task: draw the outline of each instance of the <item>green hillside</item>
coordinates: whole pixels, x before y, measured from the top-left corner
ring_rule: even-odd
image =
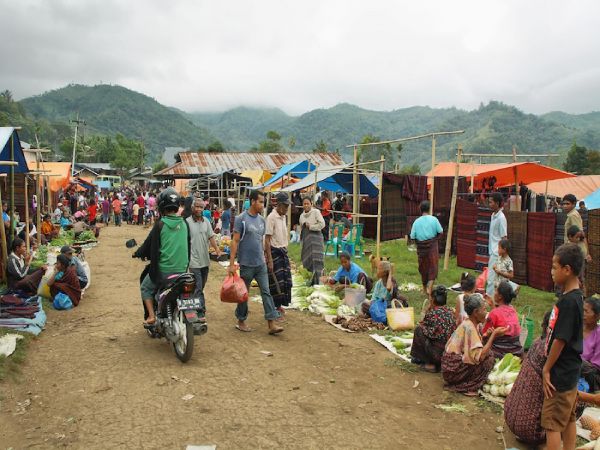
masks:
[[[88,86],[78,85],[71,85],[40,95],[24,99],[20,102],[30,116],[56,122],[67,122],[78,114],[87,122],[86,132],[92,134],[114,135],[120,133],[131,139],[142,140],[151,154],[150,159],[156,159],[162,152],[165,146],[197,147],[208,144],[214,140],[208,131],[195,125],[181,114],[162,105],[152,98],[119,86],[105,85]]]
[[[368,133],[383,139],[391,139],[422,134],[434,131],[465,129],[465,133],[459,137],[438,139],[439,156],[442,160],[454,156],[457,144],[461,142],[466,152],[477,153],[510,153],[514,144],[520,153],[566,153],[575,138],[579,144],[592,148],[600,148],[600,121],[579,121],[577,127],[554,118],[526,114],[514,107],[497,102],[491,102],[472,111],[465,111],[454,108],[440,109],[425,107],[413,107],[386,112],[366,110],[353,105],[341,104],[331,108],[314,110],[296,117],[288,116],[278,110],[239,108],[223,113],[194,113],[187,115],[198,125],[207,128],[228,148],[241,150],[252,146],[262,139],[268,130],[275,130],[281,134],[284,141],[294,136],[297,149],[311,149],[322,139],[330,150],[339,149],[346,158],[350,158],[350,150],[344,147],[354,142],[358,142]],[[420,163],[425,169],[430,158],[430,140],[405,143],[401,160],[402,164]]]

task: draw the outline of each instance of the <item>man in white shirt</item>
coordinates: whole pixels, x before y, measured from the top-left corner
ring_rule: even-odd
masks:
[[[486,289],[486,294],[493,298],[494,295],[496,274],[494,267],[499,257],[498,250],[498,245],[501,240],[507,238],[507,221],[503,211],[503,204],[504,200],[501,193],[495,191],[491,197],[489,203],[490,207],[493,211],[491,218],[488,241],[488,251],[489,255],[488,270]]]
[[[291,297],[292,279],[288,254],[288,237],[287,214],[290,203],[288,194],[281,192],[276,195],[277,206],[268,216],[266,220],[265,243],[265,253],[269,275],[269,286],[271,295],[273,298],[276,309],[280,312],[280,320],[283,320],[284,312],[284,306],[288,306],[291,301]]]

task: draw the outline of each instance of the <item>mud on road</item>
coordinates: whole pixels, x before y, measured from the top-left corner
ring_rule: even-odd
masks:
[[[120,448],[181,449],[190,444],[216,444],[218,449],[262,448],[449,449],[491,449],[504,447],[495,428],[503,424],[502,416],[481,407],[481,402],[444,392],[440,375],[405,372],[393,363],[393,356],[366,335],[349,334],[338,331],[316,316],[289,311],[283,335],[268,336],[260,304],[251,303],[249,323],[255,331],[243,334],[234,328],[233,305],[219,303],[219,289],[226,270],[213,263],[206,289],[209,333],[197,339],[192,361],[182,365],[164,340],[151,340],[143,330],[138,278],[145,263],[133,259],[123,243],[132,237],[141,243],[149,229],[125,225],[103,229],[98,246],[86,253],[92,269],[92,283],[78,308],[65,312],[49,310],[46,330],[31,343],[20,378],[0,383],[0,448],[48,448],[105,449]],[[469,412],[465,414],[441,411],[435,404],[464,403]],[[515,443],[508,435],[509,447]],[[273,352],[271,357],[260,352]]]

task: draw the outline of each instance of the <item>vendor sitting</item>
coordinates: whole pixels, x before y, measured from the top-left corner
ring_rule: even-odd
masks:
[[[73,255],[73,250],[70,246],[66,245],[61,248],[61,254],[66,256],[70,263],[70,265],[75,267],[77,276],[79,280],[81,289],[85,289],[88,283],[88,278],[85,270],[83,265],[81,261],[78,257]]]
[[[337,272],[333,277],[329,279],[329,284],[334,285],[338,282],[341,287],[347,285],[356,283],[365,286],[367,293],[369,293],[373,287],[371,278],[369,278],[361,267],[355,263],[351,262],[351,257],[349,253],[344,251],[340,255],[340,263],[341,265]]]
[[[600,318],[600,300],[593,297],[585,298],[584,304],[583,329],[583,346],[581,375],[588,382],[591,393],[600,390],[600,326],[597,325]]]
[[[41,225],[41,233],[48,243],[59,234],[59,228],[54,225],[51,220],[51,217],[48,213],[43,216],[43,221]]]
[[[485,383],[489,374],[493,368],[495,359],[492,351],[492,346],[496,338],[503,336],[507,329],[503,327],[495,328],[491,333],[485,346],[477,327],[485,321],[486,315],[486,304],[481,294],[473,294],[465,298],[465,311],[468,316],[456,329],[448,341],[441,360],[441,367],[446,389],[464,394],[468,396],[476,396],[479,390]]]
[[[68,211],[65,209],[63,209],[59,224],[60,224],[61,228],[66,230],[67,229],[71,228],[72,224],[71,220],[70,220]]]
[[[488,315],[485,322],[482,332],[484,339],[491,335],[492,331],[496,328],[501,327],[505,327],[507,331],[502,337],[498,337],[494,342],[492,348],[495,357],[501,359],[505,354],[510,353],[520,357],[523,355],[523,348],[520,342],[520,336],[521,330],[517,313],[515,309],[511,304],[516,295],[508,281],[501,281],[496,288],[493,303],[494,307]]]
[[[454,314],[452,310],[446,306],[447,300],[447,289],[443,286],[437,286],[432,293],[432,302],[431,306],[425,314],[424,318],[417,326],[414,331],[413,343],[411,347],[411,354],[412,362],[420,365],[423,370],[430,372],[440,372],[441,360],[446,344],[456,327],[456,322]]]
[[[31,254],[27,254],[27,250],[25,242],[19,238],[15,238],[12,243],[12,251],[8,258],[7,269],[7,275],[8,287],[16,291],[22,291],[25,295],[32,296],[36,294],[41,280],[47,268],[45,265],[38,269],[30,273]]]
[[[370,318],[370,309],[373,302],[380,301],[386,302],[386,308],[391,307],[391,300],[394,299],[398,300],[403,306],[408,306],[408,302],[406,298],[398,293],[398,288],[396,280],[393,277],[393,265],[388,261],[379,261],[377,265],[377,274],[378,280],[375,284],[372,294],[372,301],[366,300],[361,304],[362,313],[366,316]]]
[[[64,293],[71,299],[73,306],[77,306],[81,298],[81,290],[80,283],[77,277],[75,266],[71,265],[66,255],[61,254],[57,256],[57,261],[55,265],[55,273],[49,278],[48,283],[52,299],[60,292]]]

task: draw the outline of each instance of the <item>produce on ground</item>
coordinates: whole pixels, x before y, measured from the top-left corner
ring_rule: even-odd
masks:
[[[581,425],[584,429],[592,431],[590,435],[591,440],[597,440],[600,436],[600,422],[592,417],[587,415],[581,417],[580,420]]]
[[[348,329],[352,331],[363,331],[378,330],[382,330],[386,328],[384,324],[378,322],[374,322],[369,318],[365,318],[357,317],[349,318],[338,316],[333,319],[333,323],[341,325],[344,328]]]
[[[31,263],[31,267],[35,269],[36,269],[46,264],[47,260],[48,252],[48,245],[44,245],[39,247],[38,248],[35,255]]]
[[[398,336],[392,335],[385,337],[386,341],[391,342],[395,349],[397,353],[406,356],[410,356],[410,353],[412,344],[413,334],[409,332],[405,332]]]
[[[77,241],[96,241],[96,238],[94,232],[90,230],[85,230],[78,235]]]
[[[497,360],[492,371],[488,376],[488,383],[483,386],[483,391],[494,396],[504,397],[508,396],[519,373],[521,366],[521,360],[520,358],[509,353],[504,356],[501,360]]]
[[[51,246],[57,247],[61,247],[65,245],[71,245],[74,241],[74,232],[70,230],[61,230],[59,235],[53,239],[50,243]]]

